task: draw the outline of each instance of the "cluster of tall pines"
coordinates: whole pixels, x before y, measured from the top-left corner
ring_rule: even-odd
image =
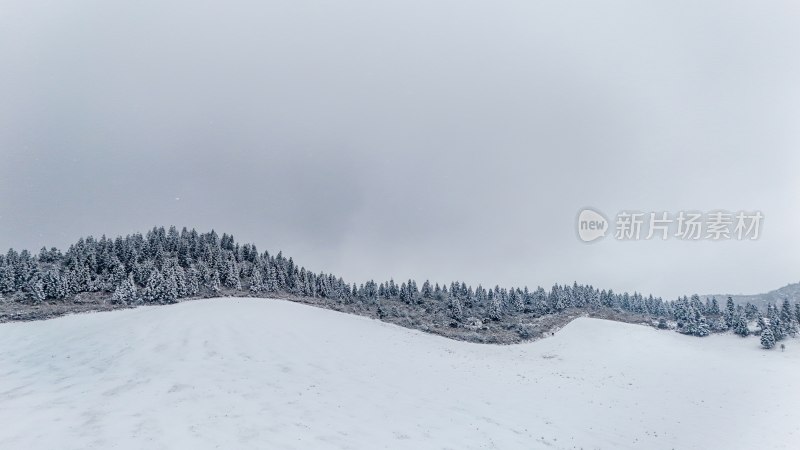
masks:
[[[184,228],[179,232],[174,226],[153,228],[144,235],[138,233],[113,239],[88,237],[80,239],[66,251],[42,248],[38,255],[11,249],[0,257],[0,293],[9,300],[26,303],[69,302],[80,296],[100,296],[121,307],[134,305],[176,303],[179,299],[223,295],[280,296],[315,299],[317,303],[348,304],[357,312],[383,319],[401,314],[410,308],[437,318],[444,318],[451,327],[482,321],[518,321],[522,318],[536,318],[576,308],[605,309],[638,315],[657,322],[661,328],[674,328],[683,333],[699,336],[730,330],[744,336],[751,334],[748,323],[756,322],[765,347],[770,348],[783,337],[796,333],[800,319],[800,303],[793,308],[787,300],[780,309],[771,304],[765,317],[753,304],[737,305],[730,298],[722,310],[714,298],[701,301],[698,295],[665,301],[657,297],[601,290],[588,285],[554,285],[551,289],[519,287],[472,287],[461,281],[441,285],[425,281],[419,285],[415,280],[354,283],[350,284],[335,275],[310,271],[279,253],[259,252],[254,244],[238,244],[229,234],[202,233]]]

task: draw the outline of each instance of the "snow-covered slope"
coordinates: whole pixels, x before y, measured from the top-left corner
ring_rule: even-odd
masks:
[[[354,316],[283,301],[255,299],[214,299],[167,306],[71,316],[41,322],[0,324],[0,449],[111,449],[207,448],[312,449],[343,448],[366,449],[490,448],[507,449],[712,449],[797,448],[800,437],[800,385],[794,381],[800,368],[800,342],[789,341],[786,352],[758,350],[757,340],[726,335],[699,339],[639,326],[591,319],[576,319],[553,337],[533,343],[504,347],[463,343]]]

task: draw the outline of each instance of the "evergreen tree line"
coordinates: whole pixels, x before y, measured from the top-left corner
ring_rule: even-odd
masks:
[[[296,264],[293,259],[258,251],[255,245],[237,243],[232,236],[215,232],[203,233],[183,228],[180,232],[174,227],[155,227],[144,235],[138,233],[113,239],[88,237],[80,239],[64,253],[55,248],[42,248],[38,255],[12,249],[0,257],[0,293],[21,302],[67,301],[86,292],[108,297],[117,305],[168,304],[183,298],[217,295],[284,295],[315,298],[323,302],[354,304],[382,319],[397,313],[399,307],[413,307],[446,317],[455,328],[471,317],[494,321],[510,320],[518,316],[540,317],[573,308],[610,309],[659,319],[659,327],[669,328],[671,320],[678,332],[698,336],[730,330],[742,336],[750,335],[749,322],[757,320],[764,347],[771,348],[778,341],[797,332],[800,315],[800,304],[791,305],[787,299],[780,309],[770,304],[765,317],[753,304],[737,305],[729,297],[725,308],[721,309],[715,297],[702,302],[697,294],[668,302],[656,297],[600,290],[588,285],[554,285],[551,289],[519,287],[472,287],[461,281],[440,285],[426,280],[420,286],[415,280],[355,283],[351,284],[332,274],[316,273]]]

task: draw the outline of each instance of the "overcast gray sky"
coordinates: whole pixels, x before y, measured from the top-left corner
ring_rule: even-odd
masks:
[[[578,282],[672,297],[684,293],[757,293],[800,280],[800,201],[800,4],[795,1],[447,1],[439,0],[251,1],[5,1],[0,2],[0,247],[37,249],[43,245],[63,247],[86,234],[114,236],[171,224],[227,232],[264,250],[282,250],[310,269],[334,272],[351,280],[407,278],[528,286]],[[608,238],[587,246],[575,237],[576,213],[589,205],[613,217],[617,211],[761,210],[765,217],[760,241],[621,242]]]

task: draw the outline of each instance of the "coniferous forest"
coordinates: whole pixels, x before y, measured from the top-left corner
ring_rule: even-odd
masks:
[[[278,297],[375,318],[408,327],[475,342],[504,343],[524,341],[546,335],[575,317],[583,315],[650,325],[700,337],[713,333],[730,331],[744,337],[758,333],[764,348],[772,348],[783,338],[797,333],[800,320],[800,303],[791,304],[788,300],[761,311],[751,304],[737,305],[729,297],[723,306],[714,298],[703,301],[696,295],[668,301],[638,293],[619,293],[586,285],[553,285],[548,291],[543,288],[470,286],[458,281],[442,284],[415,280],[350,283],[335,275],[311,271],[280,253],[259,252],[255,245],[236,243],[232,235],[173,228],[155,227],[144,235],[138,233],[113,239],[88,237],[80,239],[65,251],[43,248],[37,254],[11,249],[0,257],[0,321],[39,319],[81,310],[112,309],[138,306],[175,303],[182,299],[229,296]]]

